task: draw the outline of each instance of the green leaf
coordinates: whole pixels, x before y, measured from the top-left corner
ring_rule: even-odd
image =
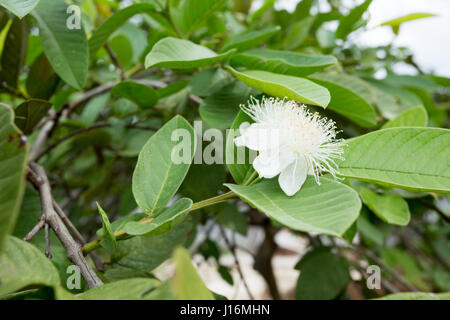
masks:
[[[181,198],[171,206],[158,215],[154,218],[147,218],[145,223],[132,221],[127,223],[124,228],[125,232],[130,235],[140,236],[145,235],[154,235],[164,233],[170,230],[184,220],[189,212],[192,205],[192,200],[187,198]]]
[[[186,244],[190,237],[193,230],[193,225],[189,218],[168,232],[160,235],[154,235],[147,237],[135,237],[125,240],[119,241],[117,250],[113,252],[111,265],[108,265],[105,275],[107,279],[122,279],[132,274],[134,278],[136,275],[149,277],[151,271],[157,267],[171,256],[175,248]]]
[[[114,233],[112,230],[110,222],[107,215],[100,205],[96,202],[98,210],[100,214],[102,221],[102,226],[103,234],[105,234],[105,236],[102,240],[102,246],[104,246],[108,251],[112,251],[116,249],[117,248],[117,244]]]
[[[387,194],[379,195],[364,186],[359,192],[362,200],[364,204],[368,206],[370,210],[376,214],[379,218],[388,223],[396,225],[404,226],[408,224],[410,220],[410,213],[407,202],[403,198],[393,195]]]
[[[296,266],[296,269],[300,270],[300,275],[297,282],[296,291],[296,299],[301,300],[328,300],[336,298],[345,288],[350,280],[348,267],[345,259],[332,253],[326,248],[319,248],[307,253]]]
[[[291,197],[286,196],[282,191],[276,179],[265,180],[259,183],[249,186],[242,186],[230,184],[225,184],[243,200],[266,214],[271,218],[284,225],[292,229],[307,232],[317,232],[330,235],[341,236],[352,224],[358,216],[361,208],[361,203],[357,194],[352,188],[328,178],[324,177],[321,178],[321,185],[317,185],[313,177],[309,176],[299,192]]]
[[[271,26],[258,30],[250,31],[236,35],[224,43],[223,47],[220,50],[220,52],[224,52],[234,48],[238,51],[243,51],[255,47],[259,44],[267,40],[277,33],[281,30],[281,26]]]
[[[150,293],[159,286],[160,282],[156,279],[142,278],[134,278],[130,279],[125,279],[105,284],[87,291],[78,296],[80,298],[84,300],[147,300],[149,292]]]
[[[376,244],[378,246],[383,246],[384,242],[384,236],[380,229],[370,222],[368,216],[369,212],[364,206],[361,214],[357,220],[357,229],[360,233],[365,241]]]
[[[403,112],[395,118],[389,121],[383,125],[382,129],[397,127],[426,127],[428,120],[428,115],[426,111],[423,106],[413,107],[415,108],[408,109]]]
[[[207,97],[199,107],[199,112],[202,119],[211,127],[222,130],[226,129],[230,127],[240,109],[239,108],[240,104],[244,104],[249,97],[252,90],[251,88],[241,82],[234,82],[224,87]]]
[[[397,35],[401,24],[405,22],[436,16],[435,14],[427,13],[412,13],[381,23],[380,26],[391,26],[394,33]]]
[[[184,179],[188,171],[194,155],[196,142],[194,130],[190,124],[181,116],[175,116],[153,135],[144,146],[139,155],[136,167],[133,174],[132,184],[133,192],[137,203],[144,213],[152,215],[164,208],[177,191]],[[175,133],[179,133],[180,136],[175,135],[174,139],[179,139],[181,136],[181,142],[171,140]],[[175,157],[180,157],[180,163],[174,163]],[[178,150],[179,146],[183,149]]]
[[[42,118],[46,115],[48,111],[53,105],[47,101],[36,99],[31,99],[24,102],[18,106],[15,110],[15,123],[19,129],[23,131],[23,133],[27,135],[31,134],[33,130]]]
[[[59,78],[52,68],[48,60],[44,54],[40,54],[34,61],[30,69],[28,76],[26,80],[26,89],[29,96],[35,98],[39,99],[48,100],[54,93],[59,83]]]
[[[138,4],[134,4],[127,7],[118,11],[107,19],[101,26],[97,28],[89,40],[89,50],[91,58],[94,57],[95,53],[105,44],[111,34],[113,33],[129,19],[133,16],[140,13],[148,12],[152,12],[156,9],[153,3],[139,3]]]
[[[23,136],[14,124],[13,119],[13,111],[7,106],[0,104],[0,197],[0,254],[2,251],[3,243],[5,239],[12,231],[17,217],[24,193],[25,181],[25,172],[28,153],[28,146]]]
[[[22,18],[32,11],[37,4],[38,4],[39,0],[0,0],[0,5],[4,7],[14,13],[17,17]]]
[[[194,30],[200,26],[209,16],[224,4],[225,0],[204,0],[200,1],[192,0],[170,0],[169,5],[169,10],[172,21],[179,33],[188,38]]]
[[[414,191],[425,191],[441,193],[450,193],[450,172],[449,168],[450,148],[450,130],[435,128],[391,128],[376,131],[348,140],[343,161],[339,165],[340,172],[343,176]]]
[[[227,67],[237,79],[245,83],[249,86],[259,90],[270,95],[282,98],[286,98],[308,104],[316,105],[325,108],[330,101],[330,94],[326,88],[320,86],[309,80],[302,78],[278,74],[265,71],[255,70],[246,70],[240,72],[230,67]]]
[[[222,54],[217,54],[209,48],[199,45],[187,40],[184,40],[171,37],[167,37],[158,41],[153,47],[150,53],[146,56],[145,65],[146,68],[155,67],[161,67],[179,69],[185,69],[194,68],[213,65],[226,59],[234,52],[231,50]]]
[[[189,85],[189,89],[192,94],[202,97],[208,96],[216,92],[230,82],[228,78],[228,72],[227,72],[220,68],[215,69],[213,68],[207,68],[209,69],[204,69],[194,75],[191,79]]]
[[[300,53],[286,51],[266,49],[254,49],[238,54],[232,56],[229,63],[234,67],[245,67],[249,69],[254,69],[295,76],[304,76],[316,72],[336,63],[337,61],[335,57],[327,55],[308,55]]]
[[[35,247],[31,244],[11,236],[7,238],[5,250],[0,259],[0,297],[12,293],[29,286],[34,285],[57,286],[60,282],[57,270],[49,259]]]
[[[175,264],[175,275],[172,281],[172,289],[177,299],[182,300],[214,300],[214,296],[208,289],[192,264],[189,254],[186,249],[180,247],[176,249],[173,256],[173,260]]]
[[[290,26],[286,35],[283,41],[283,47],[288,50],[292,50],[298,48],[304,41],[306,39],[316,17],[314,16],[307,16],[301,20],[294,23]]]
[[[377,299],[375,300],[450,300],[450,293],[447,292],[443,293],[420,292],[419,292],[404,292],[400,293],[390,294]]]
[[[190,168],[188,173],[179,191],[182,195],[190,198],[195,202],[201,201],[218,195],[218,191],[222,189],[226,179],[226,171],[224,165],[220,164],[205,164],[207,163],[197,164],[194,163]],[[215,206],[212,206],[204,210],[210,209],[214,210]]]
[[[362,81],[359,78],[343,74],[336,75],[330,74],[315,74],[309,77],[310,79],[328,89],[331,95],[331,99],[327,107],[328,108],[348,118],[358,124],[364,127],[373,127],[376,123],[376,113],[374,109],[370,104],[359,92],[367,90],[367,85]]]
[[[18,87],[18,82],[21,71],[24,65],[27,51],[29,27],[27,19],[20,20],[15,17],[9,29],[5,39],[3,53],[2,51],[0,78],[3,86],[6,85],[10,90],[15,91]]]
[[[337,29],[335,33],[336,37],[342,39],[346,37],[350,33],[354,30],[354,28],[357,23],[361,18],[368,8],[372,1],[373,0],[367,0],[358,6],[352,9],[348,15],[343,17],[340,21]]]
[[[158,92],[153,88],[144,84],[139,83],[134,81],[124,81],[119,83],[111,90],[111,94],[127,99],[133,102],[141,108],[146,109],[153,107],[157,102],[159,98]]]
[[[240,110],[232,124],[229,132],[227,137],[226,146],[226,152],[225,157],[227,166],[235,182],[239,184],[246,182],[246,178],[250,176],[254,171],[254,170],[251,164],[253,160],[251,157],[250,150],[245,147],[237,147],[234,142],[234,139],[240,135],[238,131],[240,126],[243,122],[247,122],[251,123],[253,121],[247,114]]]
[[[35,8],[32,13],[38,24],[39,28],[39,33],[43,50],[55,72],[66,82],[70,85],[78,89],[84,88],[87,78],[89,62],[89,56],[88,45],[85,32],[83,28],[69,30],[66,24],[68,15],[67,14],[68,5],[62,0],[40,0],[39,4]]]

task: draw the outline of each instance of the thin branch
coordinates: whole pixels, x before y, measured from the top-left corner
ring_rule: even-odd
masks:
[[[45,225],[45,216],[43,215],[41,215],[41,217],[39,221],[32,229],[24,238],[23,240],[26,241],[30,241]]]
[[[47,258],[51,260],[52,258],[51,245],[50,241],[50,237],[49,224],[47,223],[45,223],[45,235],[46,245],[45,254]]]
[[[54,199],[53,200],[53,206],[56,212],[71,232],[80,243],[83,247],[87,242],[85,238],[83,236],[73,224],[62,209]],[[98,271],[104,272],[105,270],[103,261],[93,252],[92,251],[89,255],[94,263]]]
[[[235,261],[236,267],[249,297],[252,301],[254,298],[250,290],[242,271],[239,260],[238,260],[236,252],[236,248],[234,244],[231,244],[225,233],[225,231],[222,226],[218,224],[221,233],[223,238],[224,238],[225,242],[229,248],[232,254]]]
[[[41,201],[41,205],[42,211],[45,216],[45,220],[52,229],[66,250],[68,258],[76,265],[80,268],[80,272],[87,284],[89,288],[97,287],[103,284],[103,283],[89,265],[82,253],[81,247],[71,236],[67,228],[53,208],[53,199],[49,182],[46,174],[43,168],[35,163],[30,163],[30,169],[28,172],[28,178],[39,192]],[[37,186],[33,182],[41,182]]]
[[[434,204],[433,203],[428,201],[421,198],[416,199],[422,204],[430,209],[431,209],[437,212],[446,223],[450,223],[450,217],[449,217],[440,209]]]
[[[420,291],[415,286],[411,284],[407,281],[399,274],[398,274],[396,270],[387,265],[379,258],[373,253],[369,250],[360,246],[354,246],[355,250],[358,251],[374,261],[386,271],[392,275],[392,277],[410,291],[416,291],[414,292]]]
[[[104,46],[111,60],[119,72],[120,78],[122,81],[125,80],[125,73],[123,68],[118,60],[116,55],[113,51],[109,45],[106,42]]]

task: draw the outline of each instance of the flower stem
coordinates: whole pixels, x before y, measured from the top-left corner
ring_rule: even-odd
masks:
[[[236,196],[232,191],[227,192],[227,193],[211,198],[200,201],[193,204],[190,210],[191,212],[202,208],[220,203],[230,199]],[[103,235],[96,239],[84,245],[82,249],[84,254],[87,254],[96,249],[100,247],[101,240],[105,237],[104,233]],[[117,240],[126,236],[126,232],[122,229],[121,229],[113,233]],[[144,224],[150,222],[154,217],[145,217],[137,222]]]

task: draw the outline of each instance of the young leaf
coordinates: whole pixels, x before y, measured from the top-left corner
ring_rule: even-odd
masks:
[[[89,63],[89,56],[88,45],[85,32],[82,23],[80,29],[68,29],[66,24],[67,22],[67,11],[68,5],[62,0],[40,0],[39,4],[35,8],[32,13],[38,23],[39,29],[39,33],[43,50],[55,72],[66,82],[70,85],[78,89],[83,88],[86,83]]]
[[[145,62],[145,68],[157,67],[161,67],[179,69],[187,69],[213,65],[228,58],[234,51],[231,50],[225,53],[219,55],[210,49],[187,40],[184,40],[171,37],[167,37],[157,42],[147,56]]]
[[[28,144],[23,136],[14,124],[13,119],[13,111],[7,106],[0,104],[0,190],[2,190],[0,193],[0,254],[2,251],[3,243],[6,237],[12,232],[21,204],[24,192],[25,184],[25,172],[28,153]]]
[[[47,113],[52,106],[52,104],[46,101],[37,99],[31,99],[24,102],[18,106],[15,110],[15,124],[27,135],[31,134],[34,128],[39,122]]]
[[[263,49],[254,49],[238,54],[232,56],[229,63],[234,67],[244,67],[251,69],[263,70],[275,73],[296,76],[304,76],[316,72],[336,63],[337,61],[335,57],[327,55],[308,55],[300,53],[279,50]]]
[[[157,91],[151,87],[138,82],[130,81],[124,81],[119,83],[111,90],[111,94],[117,96],[125,98],[133,102],[141,108],[146,109],[153,107],[157,102],[159,98],[159,95]]]
[[[273,96],[295,100],[307,104],[317,105],[325,108],[330,101],[330,94],[327,89],[309,80],[302,78],[273,73],[265,71],[255,70],[245,70],[240,72],[230,67],[227,68],[229,69],[237,79],[256,89]]]
[[[175,203],[173,205],[166,209],[154,218],[147,218],[148,222],[145,223],[133,221],[127,223],[124,228],[125,232],[130,235],[140,236],[147,235],[155,235],[167,232],[176,226],[185,219],[193,203],[191,199],[185,198],[181,198]]]
[[[147,214],[152,215],[164,208],[177,191],[184,179],[188,171],[194,155],[196,142],[194,130],[190,124],[181,116],[176,116],[155,133],[144,146],[140,152],[136,167],[133,174],[132,184],[134,196],[139,207]],[[175,140],[181,138],[181,142]]]
[[[259,183],[249,186],[242,186],[230,184],[225,185],[238,195],[244,201],[248,203],[278,222],[292,229],[307,232],[317,232],[330,235],[341,236],[352,224],[358,216],[361,208],[361,203],[357,194],[352,188],[328,178],[321,177],[321,185],[317,185],[313,178],[309,176],[299,192],[291,197],[286,196],[280,188],[276,179],[265,180]]]
[[[186,249],[180,247],[175,250],[173,257],[173,260],[175,264],[175,275],[172,281],[172,289],[177,299],[184,300],[214,300],[214,296],[208,289],[192,264],[189,254]]]
[[[31,244],[11,236],[7,238],[5,250],[0,260],[0,298],[8,294],[32,285],[58,286],[60,282],[58,272],[50,260],[46,258],[44,254]]]
[[[98,203],[99,202],[96,202],[98,210],[101,216],[102,222],[102,226],[103,234],[105,234],[105,236],[102,241],[102,246],[103,246],[109,251],[114,251],[117,247],[117,243],[109,221],[108,217],[105,212]]]
[[[348,140],[343,161],[339,165],[340,172],[343,176],[368,181],[415,191],[425,191],[441,193],[450,193],[450,173],[448,160],[450,156],[450,130],[435,128],[391,128],[376,131]]]
[[[381,23],[380,26],[391,26],[394,33],[398,34],[400,26],[405,22],[413,21],[414,20],[437,16],[435,14],[427,13],[412,13]]]

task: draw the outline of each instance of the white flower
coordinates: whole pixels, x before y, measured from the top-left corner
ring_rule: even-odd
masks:
[[[254,168],[262,178],[273,178],[279,174],[278,180],[281,188],[287,196],[291,196],[300,190],[308,174],[313,175],[317,183],[320,184],[319,175],[323,172],[328,172],[336,178],[337,166],[334,159],[342,159],[344,141],[336,139],[336,127],[334,121],[322,118],[316,113],[312,114],[307,110],[305,105],[301,105],[294,101],[289,101],[271,98],[263,98],[261,102],[251,97],[248,106],[241,105],[241,109],[255,121],[253,124],[243,123],[240,128],[241,135],[234,140],[236,146],[243,146],[259,152],[253,163]]]

